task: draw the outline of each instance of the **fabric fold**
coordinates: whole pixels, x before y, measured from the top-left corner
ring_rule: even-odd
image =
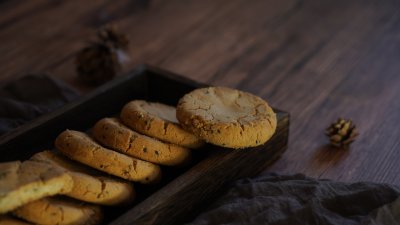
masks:
[[[41,115],[60,107],[78,97],[79,93],[75,90],[63,82],[44,74],[42,75],[28,75],[1,87],[0,92],[0,135],[1,135]]]
[[[287,225],[335,225],[398,224],[400,211],[399,204],[396,199],[400,196],[400,189],[395,186],[366,182],[348,183],[331,181],[324,179],[312,179],[301,174],[291,175],[283,175],[272,174],[250,179],[238,180],[229,191],[213,203],[209,208],[189,224],[194,225],[217,224],[231,225],[254,224]]]

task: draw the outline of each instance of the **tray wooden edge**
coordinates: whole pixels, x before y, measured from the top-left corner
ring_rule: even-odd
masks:
[[[280,157],[287,148],[289,131],[289,114],[282,111],[277,111],[278,121],[277,131],[274,135],[265,145],[254,148],[238,150],[229,150],[216,147],[216,152],[187,171],[182,175],[178,177],[171,182],[109,224],[113,225],[142,224],[148,225],[161,224],[179,224],[193,218],[199,211],[201,207],[205,205],[218,196],[224,186],[237,179],[245,177],[251,177],[256,175]]]
[[[33,120],[15,129],[0,136],[0,146],[7,143],[11,140],[28,131],[36,128],[49,121],[53,120],[68,111],[72,110],[77,107],[84,104],[99,95],[122,83],[123,83],[135,76],[150,68],[152,70],[156,68],[146,65],[140,65],[126,74],[99,87],[94,91],[76,100],[74,100],[57,109],[53,111],[40,116]]]

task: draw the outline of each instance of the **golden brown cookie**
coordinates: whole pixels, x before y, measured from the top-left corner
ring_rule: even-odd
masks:
[[[0,214],[10,211],[22,205],[40,198],[53,195],[60,193],[65,193],[71,190],[73,185],[73,181],[70,175],[64,171],[45,163],[28,161],[22,162],[16,161],[14,162],[0,163]]]
[[[147,161],[162,165],[173,166],[181,165],[187,162],[190,158],[190,150],[186,148],[172,144],[165,143],[150,137],[138,133],[125,126],[116,118],[104,118],[96,123],[93,129],[93,135],[96,140],[105,146],[125,154]]]
[[[102,212],[100,206],[85,204],[81,202],[69,200],[70,199],[61,199],[53,197],[47,197],[39,200],[34,201],[20,207],[13,212],[14,215],[18,217],[33,223],[41,225],[95,225],[100,223],[102,219]]]
[[[36,154],[29,160],[31,160],[49,163],[54,166],[66,170],[71,176],[74,182],[72,190],[64,194],[72,198],[91,203],[106,205],[118,205],[128,203],[133,201],[135,196],[135,192],[132,184],[124,181],[121,181],[116,178],[109,178],[101,175],[92,169],[70,160],[63,156],[52,151],[44,151]]]
[[[28,223],[12,217],[4,215],[0,215],[0,225],[33,225],[30,223]]]
[[[256,146],[264,144],[274,134],[277,124],[276,115],[266,102],[262,99],[252,94],[229,88],[221,87],[208,87],[194,90],[181,98],[177,107],[177,118],[183,127],[187,130],[193,133],[207,142],[217,145],[236,149]]]
[[[124,124],[136,131],[151,137],[153,137],[166,142],[190,148],[197,148],[203,145],[204,142],[192,134],[184,130],[179,124],[176,118],[176,111],[175,107],[169,106],[164,104],[148,102],[143,100],[135,100],[126,104],[121,111],[121,119]]]
[[[143,183],[154,183],[159,181],[161,177],[161,171],[160,167],[152,163],[137,159],[105,148],[96,143],[94,140],[84,133],[78,131],[66,130],[57,137],[55,144],[58,150],[68,157],[96,169],[128,180]]]

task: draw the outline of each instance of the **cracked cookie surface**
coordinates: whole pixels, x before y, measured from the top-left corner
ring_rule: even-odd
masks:
[[[204,142],[189,132],[185,130],[180,126],[176,117],[176,109],[174,107],[159,103],[148,102],[143,100],[135,100],[126,104],[121,111],[121,119],[124,124],[136,131],[140,133],[160,140],[166,142],[189,148],[197,148],[202,146]]]
[[[73,185],[72,190],[64,194],[72,198],[91,203],[106,205],[119,205],[129,203],[134,200],[135,194],[133,184],[120,180],[121,179],[107,177],[99,172],[68,159],[65,157],[52,151],[43,151],[32,156],[30,160],[48,163],[54,166],[67,171],[73,179]]]
[[[14,211],[13,214],[20,218],[36,224],[49,225],[57,224],[58,225],[95,225],[100,223],[102,219],[102,214],[100,206],[87,204],[80,202],[65,199],[61,199],[53,197],[48,197],[32,202],[22,206]]]
[[[70,175],[64,171],[48,164],[39,162],[28,161],[23,162],[17,161],[4,163],[0,163],[0,214],[2,214],[12,210],[24,204],[47,196],[51,196],[56,194],[69,192],[72,189],[73,181]]]
[[[194,90],[181,98],[177,107],[176,116],[182,127],[196,135],[207,142],[220,146],[237,149],[261,145],[268,141],[275,131],[277,123],[276,116],[271,107],[261,98],[249,93],[225,87],[208,87]]]
[[[159,181],[161,177],[161,170],[159,166],[152,163],[148,162],[125,155],[103,147],[95,142],[95,141],[86,134],[78,131],[67,130],[63,132],[56,138],[55,145],[59,151],[71,159],[75,160],[96,169],[128,180],[146,184],[147,183],[155,183]]]
[[[169,166],[176,166],[184,164],[190,160],[191,154],[190,150],[184,147],[168,143],[165,143],[153,138],[137,133],[124,125],[116,118],[104,118],[97,122],[93,129],[93,136],[98,142],[107,147],[128,155],[157,164]]]

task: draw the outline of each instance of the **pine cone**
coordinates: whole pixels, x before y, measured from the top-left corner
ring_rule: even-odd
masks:
[[[123,62],[130,61],[128,56],[125,51],[128,47],[129,41],[126,35],[117,33],[115,28],[111,26],[105,26],[98,31],[97,36],[99,40],[79,51],[75,60],[76,70],[80,79],[86,84],[95,86],[106,82],[112,79],[121,70]]]
[[[112,79],[119,71],[121,67],[118,61],[116,53],[114,50],[103,44],[94,44],[87,47],[78,52],[75,63],[77,72],[79,77],[84,82],[89,85],[93,85],[93,86],[102,84]]]
[[[352,121],[341,118],[339,118],[336,122],[331,124],[331,126],[326,129],[326,134],[330,139],[330,144],[334,146],[340,148],[340,147],[347,148],[355,139],[355,137],[359,134],[356,132],[356,128]]]
[[[124,34],[118,33],[117,29],[113,26],[104,26],[98,31],[97,35],[100,40],[105,44],[109,45],[111,48],[125,50],[127,49],[129,45],[129,41],[128,36]]]

